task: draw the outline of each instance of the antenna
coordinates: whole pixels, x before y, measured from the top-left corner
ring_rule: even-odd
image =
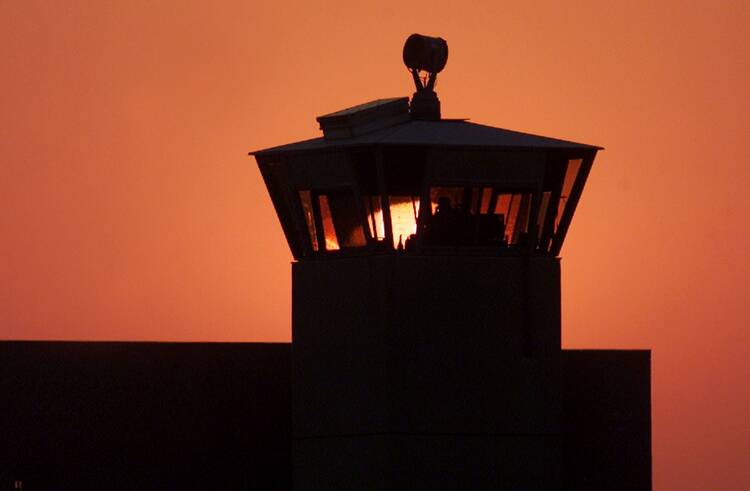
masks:
[[[431,37],[418,34],[412,34],[407,38],[403,50],[403,60],[410,72],[415,83],[416,91],[413,95],[410,107],[410,112],[413,119],[430,120],[440,120],[440,102],[434,90],[438,72],[443,70],[447,62],[448,54],[448,45],[444,39],[437,37]]]

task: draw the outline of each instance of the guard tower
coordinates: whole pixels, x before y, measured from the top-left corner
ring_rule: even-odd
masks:
[[[448,48],[444,40],[412,34],[404,48],[404,59],[417,88],[411,100],[405,97],[382,99],[318,117],[323,137],[253,152],[295,259],[293,263],[293,478],[295,489],[562,489],[562,405],[559,253],[599,147],[486,126],[464,120],[442,119],[434,81],[447,62]]]

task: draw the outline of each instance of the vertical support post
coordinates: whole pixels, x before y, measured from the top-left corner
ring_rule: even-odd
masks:
[[[391,248],[395,248],[393,237],[392,224],[390,210],[390,205],[385,180],[385,173],[382,147],[378,147],[376,150],[376,164],[378,184],[380,191],[384,228],[385,228],[384,235],[386,244],[390,244]]]
[[[327,249],[326,244],[324,228],[319,200],[319,192],[311,189],[311,199],[314,219],[316,226],[316,232],[318,244],[318,251],[324,251]]]

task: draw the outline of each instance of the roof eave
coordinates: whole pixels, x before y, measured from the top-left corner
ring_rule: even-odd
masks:
[[[282,148],[285,146],[275,147],[249,152],[248,155],[256,157],[263,157],[275,155],[285,155],[307,153],[323,152],[346,148],[362,147],[367,146],[419,146],[445,148],[445,147],[462,148],[472,150],[478,150],[483,149],[487,150],[528,151],[532,150],[553,151],[602,151],[606,148],[593,145],[581,144],[578,146],[546,146],[542,147],[532,146],[494,146],[462,144],[445,144],[441,145],[422,143],[400,143],[371,141],[373,142],[355,142],[347,143],[342,141],[337,144],[312,148]]]

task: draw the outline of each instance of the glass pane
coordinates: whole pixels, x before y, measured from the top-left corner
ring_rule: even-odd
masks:
[[[484,187],[482,191],[482,195],[480,209],[480,213],[484,214],[488,213],[492,196],[493,189],[489,187]]]
[[[302,205],[304,215],[313,250],[318,251],[319,250],[313,209],[310,190],[304,190],[299,192],[300,198]]]
[[[559,202],[558,206],[558,210],[555,221],[555,232],[557,229],[560,221],[562,217],[569,199],[572,189],[580,169],[582,163],[582,159],[573,159],[568,161],[566,172],[563,183]]]
[[[420,204],[418,196],[389,196],[389,202],[394,243],[398,245],[405,246],[407,241],[412,235],[416,233],[417,225],[417,219]]]
[[[510,243],[513,244],[526,244],[529,227],[529,222],[531,203],[531,195],[525,192],[524,194],[516,195],[520,197],[518,207],[518,211],[516,217],[516,221],[512,236]]]
[[[543,192],[538,214],[537,221],[537,241],[540,240],[546,217],[551,195],[550,191]]]
[[[435,245],[500,246],[515,245],[525,243],[528,239],[532,193],[521,193],[503,192],[490,186],[462,187],[434,187],[430,189],[430,196],[432,215],[427,218],[425,230],[425,243]],[[549,194],[543,210],[539,213],[546,213],[546,204],[549,200]]]
[[[339,244],[341,248],[357,247],[361,247],[366,245],[365,237],[357,206],[352,191],[342,191],[327,192],[328,200],[336,236]]]
[[[514,217],[511,224],[509,218],[511,215],[511,210],[513,203],[513,194],[507,193],[502,194],[498,194],[495,199],[495,204],[496,202],[494,213],[500,217],[503,224],[503,235],[502,240],[507,245],[509,241],[508,231],[512,238],[513,228],[515,224],[515,219]]]
[[[340,249],[338,239],[336,235],[328,199],[326,195],[320,195],[319,200],[322,222],[325,240],[325,250],[336,250]]]
[[[522,241],[528,229],[528,225],[531,201],[531,193],[503,193],[497,195],[495,213],[501,215],[505,224],[505,241],[509,244],[517,244]]]
[[[497,195],[491,187],[484,187],[481,191],[481,200],[479,204],[477,220],[478,220],[476,242],[479,245],[491,245],[502,246],[507,245],[505,238],[505,213],[495,213],[500,196]]]
[[[509,195],[506,218],[507,222],[506,235],[508,243],[515,243],[518,232],[517,225],[519,225],[518,217],[521,206],[521,195],[517,194]]]
[[[372,237],[376,240],[383,240],[385,236],[384,224],[381,203],[381,196],[378,195],[363,196],[363,202],[371,237]]]
[[[513,195],[508,193],[498,194],[496,198],[496,206],[494,212],[497,214],[503,215],[506,219],[506,222],[509,214]]]

